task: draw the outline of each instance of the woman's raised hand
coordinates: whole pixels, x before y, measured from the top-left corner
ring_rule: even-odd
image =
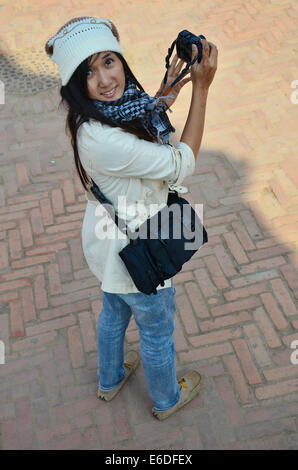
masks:
[[[200,63],[197,61],[190,67],[191,71],[191,79],[194,87],[196,87],[208,89],[212,82],[217,69],[217,64],[218,52],[217,48],[213,43],[209,42],[208,43],[206,39],[202,39],[202,59]],[[197,47],[194,43],[192,46],[192,60],[198,55],[198,51]]]

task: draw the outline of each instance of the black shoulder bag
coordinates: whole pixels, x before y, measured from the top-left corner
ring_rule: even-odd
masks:
[[[119,219],[112,204],[103,194],[91,178],[92,183],[88,184],[88,189],[106,209],[119,229],[129,237],[129,244],[122,249],[119,254],[127,269],[135,285],[140,292],[148,295],[157,293],[156,286],[164,286],[164,281],[172,277],[182,269],[183,264],[189,260],[202,245],[209,241],[206,230],[196,212],[185,198],[180,197],[176,191],[169,191],[167,205],[158,212],[144,222],[133,232],[127,227],[123,219]]]

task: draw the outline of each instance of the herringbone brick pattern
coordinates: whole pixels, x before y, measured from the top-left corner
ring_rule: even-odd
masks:
[[[204,223],[208,231],[209,241],[175,278],[177,311],[176,330],[177,367],[179,376],[191,367],[201,371],[203,382],[201,394],[183,410],[164,422],[157,422],[150,414],[152,404],[147,394],[142,365],[113,402],[106,403],[96,399],[97,377],[96,324],[100,310],[102,294],[96,280],[87,267],[81,248],[81,227],[86,203],[84,193],[76,175],[69,141],[64,131],[65,113],[59,108],[59,88],[25,97],[8,93],[0,110],[1,133],[0,138],[0,338],[5,344],[5,364],[0,364],[0,412],[2,449],[298,449],[298,365],[291,362],[292,342],[298,339],[298,273],[297,238],[298,219],[297,162],[297,109],[292,82],[298,79],[297,56],[297,5],[295,1],[250,0],[245,2],[224,0],[188,1],[132,1],[117,0],[101,3],[92,0],[67,2],[26,0],[1,5],[1,30],[2,52],[42,47],[46,39],[69,18],[86,14],[111,18],[117,25],[128,62],[148,93],[157,91],[164,74],[164,58],[170,45],[180,30],[185,29],[204,35],[219,48],[218,70],[209,93],[204,137],[194,174],[185,181],[191,202],[204,204]],[[177,131],[174,140],[178,141],[187,115],[191,90],[186,85],[174,106],[170,117]],[[126,347],[139,349],[138,331],[132,320],[127,333]]]

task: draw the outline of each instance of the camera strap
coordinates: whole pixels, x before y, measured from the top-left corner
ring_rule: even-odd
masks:
[[[189,68],[195,63],[198,58],[198,56],[197,55],[193,61],[189,61],[185,67],[181,72],[177,78],[170,84],[170,87],[172,87],[182,79],[184,75],[188,72]],[[168,73],[168,69],[170,65],[169,62],[171,56],[175,45],[177,41],[177,39],[175,39],[172,44],[170,48],[168,50],[168,54],[165,59],[166,63],[166,69],[167,69],[162,83],[166,84],[167,80]]]

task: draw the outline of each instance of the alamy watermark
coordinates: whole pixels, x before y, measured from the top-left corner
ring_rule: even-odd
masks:
[[[5,104],[5,87],[4,83],[0,80],[0,105],[3,104]]]
[[[113,207],[109,204],[97,204],[95,211],[95,215],[100,218],[95,227],[95,235],[99,240],[110,239],[126,239],[126,225],[128,229],[128,235],[130,239],[134,240],[138,238],[143,239],[157,239],[161,237],[163,239],[179,239],[183,238],[190,241],[184,245],[185,250],[192,250],[198,248],[202,245],[203,235],[203,204],[196,204],[192,206],[183,203],[182,208],[179,203],[174,203],[169,206],[165,204],[156,204],[144,205],[140,200],[133,204],[128,205],[126,196],[118,196],[117,213],[119,218],[117,227],[115,223],[115,212]],[[191,211],[194,210],[195,214]]]
[[[291,102],[294,104],[298,104],[298,89],[297,89],[291,93]],[[293,80],[291,84],[291,88],[297,88],[298,86],[298,80]]]
[[[293,351],[290,357],[291,362],[293,365],[297,365],[298,363],[298,349],[294,351]],[[293,349],[298,348],[298,339],[291,342],[291,349]]]
[[[4,342],[0,340],[0,365],[3,364],[5,364],[5,346]]]

